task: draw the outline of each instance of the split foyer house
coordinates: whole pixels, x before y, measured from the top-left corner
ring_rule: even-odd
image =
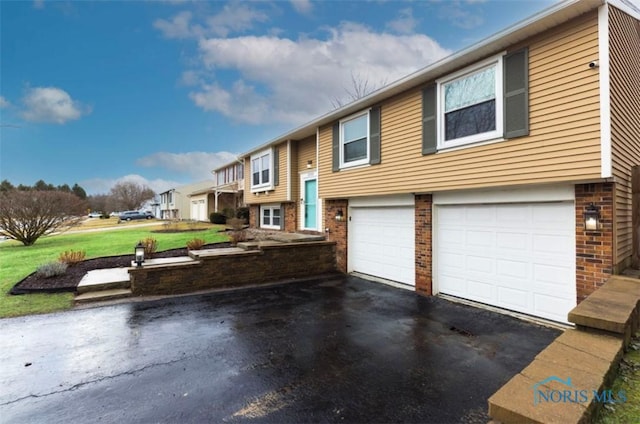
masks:
[[[623,1],[581,0],[562,2],[506,30],[279,137],[244,154],[244,202],[250,206],[251,226],[273,229],[323,232],[336,243],[338,269],[402,283],[425,295],[444,294],[557,321],[566,321],[568,311],[602,284],[609,275],[628,267],[634,253],[632,207],[631,173],[640,163],[640,13]]]
[[[164,192],[160,193],[160,204],[159,206],[161,219],[172,219],[208,221],[211,208],[213,204],[211,201],[214,198],[210,195],[213,185],[213,181],[207,180],[170,189]]]
[[[212,171],[215,184],[210,193],[213,195],[211,204],[212,208],[211,212],[221,212],[226,209],[231,209],[235,210],[243,205],[244,175],[244,163],[240,160],[235,160],[234,162],[226,164]]]

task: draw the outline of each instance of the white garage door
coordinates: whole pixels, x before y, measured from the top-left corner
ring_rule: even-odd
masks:
[[[436,206],[437,219],[434,242],[436,283],[439,292],[557,321],[566,322],[568,313],[576,304],[575,269],[575,223],[573,202],[558,203],[543,203]]]
[[[351,270],[365,274],[411,285],[415,285],[415,261],[414,207],[363,207],[361,208],[351,208],[349,227],[349,258]]]

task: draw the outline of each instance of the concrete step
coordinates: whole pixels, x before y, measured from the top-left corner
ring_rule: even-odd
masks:
[[[124,289],[130,288],[130,279],[127,268],[111,268],[109,269],[102,269],[90,271],[83,277],[78,286],[76,291],[80,294],[85,293],[105,290]]]
[[[132,296],[132,291],[129,289],[108,289],[110,290],[105,290],[90,292],[85,293],[77,295],[74,299],[75,303],[77,304],[94,302],[126,298]]]
[[[621,335],[627,343],[631,336],[638,329],[639,321],[638,316],[640,297],[640,280],[616,275],[611,277],[605,284],[569,312],[568,320],[581,328],[588,328],[602,330]]]

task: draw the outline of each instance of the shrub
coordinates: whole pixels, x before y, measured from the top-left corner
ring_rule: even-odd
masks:
[[[245,219],[235,218],[229,218],[231,219],[227,219],[226,224],[236,231],[242,230],[245,223]]]
[[[65,264],[70,267],[75,265],[80,262],[84,260],[86,256],[86,252],[82,250],[78,251],[68,250],[70,251],[65,251],[60,254],[58,258],[58,261]]]
[[[241,207],[236,210],[236,217],[245,220],[245,222],[248,222],[250,218],[250,212],[248,207]]]
[[[157,240],[151,237],[147,237],[146,239],[140,241],[144,247],[145,254],[145,258],[147,259],[151,259],[155,253],[157,249]]]
[[[211,213],[210,218],[211,223],[216,224],[225,224],[226,222],[226,217],[224,214],[216,212],[212,212],[214,213]]]
[[[203,239],[195,238],[193,239],[188,241],[186,245],[188,250],[199,250],[204,246],[205,242]]]
[[[67,269],[67,264],[61,262],[55,261],[57,262],[52,262],[44,264],[38,267],[36,271],[36,275],[40,277],[49,278],[57,276],[64,275]]]
[[[224,208],[222,214],[227,218],[234,218],[236,214],[236,211],[232,208]]]
[[[247,240],[247,236],[246,231],[242,230],[238,231],[235,231],[231,232],[230,237],[230,242],[233,246],[237,245],[237,243],[246,241]]]

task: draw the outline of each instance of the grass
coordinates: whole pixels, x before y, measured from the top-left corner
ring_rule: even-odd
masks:
[[[639,422],[640,412],[640,331],[631,342],[629,350],[624,356],[621,362],[617,377],[611,388],[613,393],[617,395],[621,390],[626,394],[626,402],[612,405],[606,405],[601,411],[595,422],[599,424],[635,423]]]
[[[188,241],[194,238],[202,238],[207,243],[223,242],[229,240],[226,234],[216,232],[222,227],[205,224],[200,225],[205,229],[196,231],[165,233],[153,233],[152,230],[161,230],[165,227],[160,223],[155,227],[134,227],[113,231],[60,234],[41,238],[32,246],[26,247],[15,241],[0,242],[0,318],[58,311],[72,308],[74,296],[70,293],[54,294],[34,294],[15,296],[8,294],[9,290],[18,282],[36,270],[38,266],[48,262],[56,261],[60,253],[67,250],[86,250],[86,259],[127,254],[133,254],[133,248],[139,240],[149,237],[155,238],[158,242],[158,251],[184,247]],[[189,223],[177,227],[183,229],[191,229]]]

